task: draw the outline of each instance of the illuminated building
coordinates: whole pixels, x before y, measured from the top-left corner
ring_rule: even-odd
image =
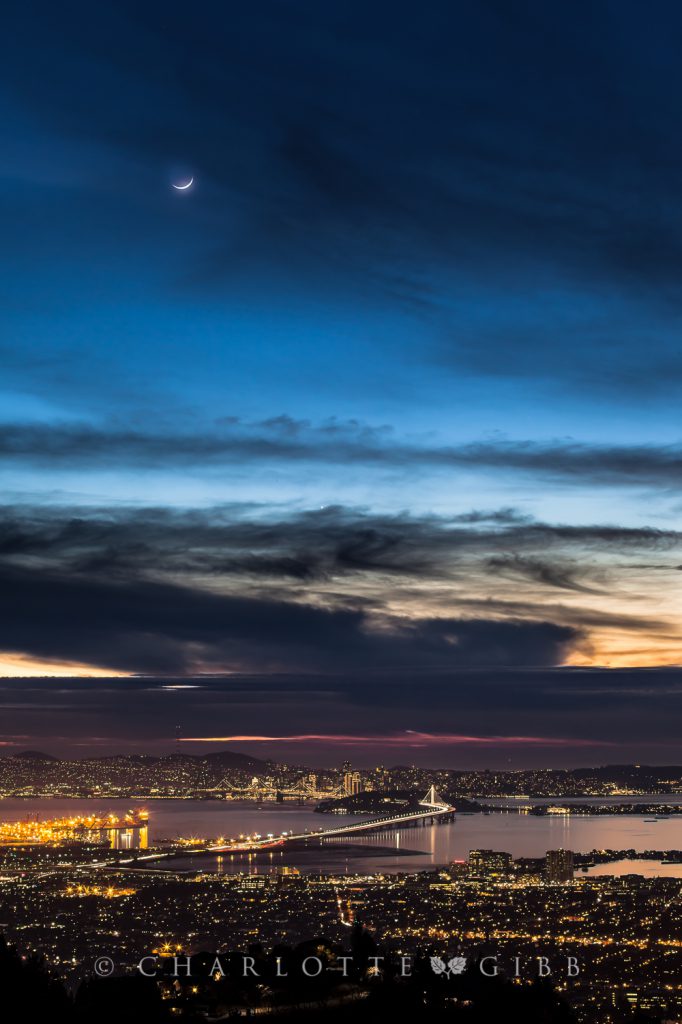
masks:
[[[561,883],[573,880],[574,871],[573,852],[569,850],[560,849],[547,852],[545,860],[545,870],[547,881],[555,883]]]
[[[362,792],[362,780],[359,772],[348,771],[344,773],[343,780],[343,787],[346,795],[355,795]]]
[[[509,874],[512,867],[512,857],[510,853],[486,849],[470,850],[468,861],[468,871],[470,875],[492,877]]]
[[[35,845],[58,845],[75,841],[103,844],[107,842],[111,849],[146,849],[148,845],[148,813],[144,811],[131,812],[122,817],[115,814],[105,816],[92,815],[42,820],[33,819],[29,820],[0,822],[0,847]]]

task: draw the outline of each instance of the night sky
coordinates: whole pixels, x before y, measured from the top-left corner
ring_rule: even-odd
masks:
[[[682,760],[678,722],[682,706],[682,443],[682,8],[677,3],[579,2],[357,2],[35,3],[4,11],[0,58],[1,373],[0,382],[0,707],[3,750],[169,752],[179,723],[187,753],[231,749],[312,763],[526,766]]]

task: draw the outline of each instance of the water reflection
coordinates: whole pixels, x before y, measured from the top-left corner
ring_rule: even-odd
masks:
[[[619,876],[635,874],[647,877],[682,877],[682,863],[666,863],[658,861],[635,859],[623,859],[611,863],[595,865],[584,872],[578,872],[577,877],[583,875],[592,876],[615,875]]]
[[[510,810],[502,813],[457,815],[455,822],[327,841],[321,846],[316,842],[303,851],[292,849],[260,852],[250,858],[244,855],[202,858],[201,868],[229,872],[289,867],[307,871],[380,871],[389,872],[424,869],[466,858],[470,849],[485,848],[508,851],[515,857],[541,857],[548,849],[565,848],[584,853],[596,848],[634,851],[682,849],[682,815],[651,821],[644,817],[620,815],[539,817]],[[315,813],[311,807],[234,805],[219,801],[152,800],[137,803],[150,810],[149,839],[150,845],[162,838],[193,835],[209,838],[255,833],[314,830],[340,822]],[[123,812],[133,806],[132,800],[25,800],[7,799],[0,801],[0,817],[7,821],[32,816],[50,817],[77,812]],[[650,867],[650,862],[634,861],[639,874]],[[681,873],[678,865],[665,865],[673,874]],[[188,867],[197,866],[197,859],[185,858]],[[650,802],[649,796],[635,799]],[[406,857],[404,851],[418,851]],[[347,850],[352,842],[352,856]]]

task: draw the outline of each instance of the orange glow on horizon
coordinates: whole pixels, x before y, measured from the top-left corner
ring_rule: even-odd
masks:
[[[569,667],[600,668],[657,668],[676,667],[682,665],[682,643],[667,644],[656,638],[652,638],[652,643],[634,648],[632,637],[622,636],[601,635],[590,649],[577,649],[570,653],[563,664]]]
[[[655,668],[674,667],[682,665],[682,650],[665,647],[661,649],[631,649],[613,642],[600,645],[598,650],[571,652],[564,662],[556,667],[611,668]],[[136,673],[118,671],[80,663],[55,663],[14,655],[0,654],[0,678],[38,678],[43,677],[66,678],[132,678]],[[233,674],[233,668],[223,671],[213,666],[208,675],[223,674],[227,676]],[[200,667],[191,677],[201,677],[203,673]]]
[[[131,674],[81,663],[55,662],[47,660],[41,660],[13,653],[1,653],[0,658],[0,678],[17,677],[35,678],[40,677],[60,677],[109,678],[113,677],[128,678]]]

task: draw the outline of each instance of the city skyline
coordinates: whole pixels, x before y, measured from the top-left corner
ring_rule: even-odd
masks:
[[[86,4],[77,0],[67,16],[40,3],[9,11],[1,70],[6,144],[0,158],[0,207],[7,241],[2,253],[0,593],[0,750],[162,750],[182,723],[182,748],[194,753],[225,747],[310,763],[404,757],[422,764],[523,767],[682,761],[676,721],[682,709],[680,351],[682,245],[680,9],[645,22],[637,4],[435,6],[427,17],[407,5],[268,3],[254,11],[208,3],[201,18],[188,19],[182,5]]]

